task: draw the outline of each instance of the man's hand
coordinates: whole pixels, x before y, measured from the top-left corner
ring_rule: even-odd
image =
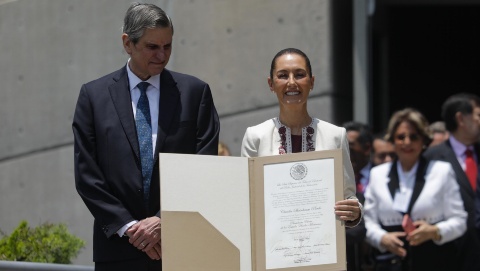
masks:
[[[142,220],[135,224],[127,230],[127,234],[129,237],[129,242],[137,248],[145,252],[150,251],[158,244],[160,247],[161,237],[161,218],[154,216]],[[161,255],[161,247],[154,249],[155,253]],[[150,254],[148,255],[152,258]]]
[[[162,258],[161,247],[161,242],[159,242],[155,244],[152,249],[145,251],[145,252],[151,259],[156,260],[160,260]]]

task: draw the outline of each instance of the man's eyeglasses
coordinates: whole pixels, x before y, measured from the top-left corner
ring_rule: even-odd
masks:
[[[414,141],[418,141],[420,138],[421,137],[417,134],[412,134],[408,135],[404,134],[400,134],[395,136],[395,139],[399,141],[403,141],[408,137],[412,142]]]

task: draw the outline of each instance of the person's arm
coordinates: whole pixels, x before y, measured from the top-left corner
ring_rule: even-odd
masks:
[[[335,203],[335,213],[341,220],[345,221],[345,226],[350,228],[357,226],[360,222],[363,216],[363,207],[361,203],[356,199],[345,199],[347,200],[342,200]]]
[[[356,193],[354,173],[353,174],[353,169],[350,158],[350,154],[348,141],[346,135],[346,130],[342,129],[341,143],[342,155],[343,159],[344,179],[344,198],[346,199],[357,200],[357,205],[360,211],[360,215],[355,219],[350,221],[348,220],[344,223],[348,227],[354,227],[358,225],[362,219],[364,213],[363,209],[363,205],[359,202],[355,194]]]
[[[386,252],[386,248],[381,245],[382,238],[387,232],[380,226],[378,214],[379,214],[378,205],[379,204],[377,197],[374,190],[371,186],[374,180],[372,175],[370,175],[370,183],[367,187],[365,193],[365,203],[364,214],[365,226],[367,230],[366,238],[367,242],[382,252]]]
[[[161,250],[157,250],[157,245],[161,247],[161,219],[156,216],[146,218],[131,226],[125,233],[129,238],[129,242],[135,247],[140,250],[147,253],[148,256],[153,259],[157,259],[157,260],[161,258]]]
[[[135,221],[132,221],[126,224],[117,231],[117,233],[119,237],[128,236],[126,233],[127,230],[132,226],[137,223],[139,222],[137,220],[133,220]]]
[[[432,169],[437,175],[433,177],[433,181],[438,185],[439,189],[437,193],[430,195],[439,199],[441,199],[443,205],[434,207],[439,209],[443,214],[444,220],[434,224],[429,224],[427,221],[419,220],[412,223],[417,228],[408,234],[407,239],[411,246],[415,246],[420,245],[427,241],[432,240],[435,244],[440,245],[451,241],[461,236],[466,230],[466,224],[467,214],[463,206],[463,202],[460,195],[458,183],[456,181],[454,172],[450,165],[451,164],[443,163],[437,164]]]
[[[357,218],[356,219],[350,220],[345,221],[345,226],[350,228],[358,226],[362,220],[364,215],[363,205],[362,205],[356,198],[358,206],[354,206],[357,207],[359,210],[359,214]]]
[[[253,138],[252,129],[250,126],[246,131],[244,135],[241,147],[241,156],[244,157],[257,157],[258,155],[258,151],[257,147],[259,145],[255,143]]]
[[[464,208],[463,201],[460,194],[460,189],[456,180],[456,176],[450,164],[446,164],[449,168],[448,172],[446,175],[446,180],[442,188],[443,195],[440,196],[444,199],[443,204],[444,215],[447,220],[439,222],[435,225],[439,230],[437,233],[442,237],[433,241],[437,244],[440,245],[460,237],[466,230],[467,213]]]
[[[389,251],[401,257],[405,257],[408,253],[404,247],[404,243],[401,238],[405,237],[406,233],[401,231],[393,232],[388,232],[381,227],[379,213],[380,213],[379,206],[384,204],[388,204],[381,196],[382,192],[379,192],[376,188],[375,174],[370,174],[370,183],[365,192],[365,226],[367,230],[366,241],[381,252]]]
[[[94,109],[91,98],[89,96],[85,85],[83,85],[79,95],[72,125],[74,137],[74,157],[75,179],[76,188],[79,194],[94,217],[101,226],[105,234],[110,237],[129,222],[135,220],[119,200],[110,189],[109,185],[106,182],[103,173],[98,164],[97,157],[97,141],[95,129],[94,113]]]
[[[218,115],[216,110],[214,104],[210,88],[209,88],[208,84],[205,84],[201,101],[197,122],[197,143],[196,154],[214,155],[218,155],[218,145],[220,126]]]

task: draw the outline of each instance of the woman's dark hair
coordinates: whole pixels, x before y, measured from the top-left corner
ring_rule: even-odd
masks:
[[[287,48],[278,52],[273,59],[271,63],[270,76],[270,78],[274,79],[273,78],[273,72],[276,66],[276,60],[281,56],[287,54],[296,54],[302,56],[305,60],[307,68],[307,71],[310,77],[312,77],[312,73],[310,61],[306,54],[300,50],[295,48]]]

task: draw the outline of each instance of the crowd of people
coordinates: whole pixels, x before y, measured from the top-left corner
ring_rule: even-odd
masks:
[[[430,125],[420,111],[410,108],[399,110],[392,115],[385,133],[373,136],[367,124],[355,122],[344,123],[348,134],[352,164],[355,171],[357,187],[357,197],[364,200],[364,223],[353,229],[347,229],[347,258],[348,270],[480,270],[480,185],[479,167],[480,149],[480,98],[473,94],[461,93],[450,96],[442,105],[441,112],[442,121],[435,122]]]
[[[478,163],[480,156],[480,99],[473,94],[459,94],[449,97],[441,109],[446,131],[442,130],[442,125],[429,126],[424,116],[415,109],[407,108],[394,113],[384,134],[373,136],[368,126],[356,121],[337,126],[310,115],[306,105],[316,80],[308,56],[299,49],[288,48],[278,52],[272,59],[267,85],[278,101],[279,115],[247,129],[242,142],[241,156],[251,157],[337,149],[343,151],[343,198],[335,203],[333,213],[347,225],[347,270],[480,270],[480,207]],[[159,152],[230,156],[229,148],[218,141],[220,126],[209,85],[195,77],[165,69],[172,51],[173,24],[169,16],[160,8],[152,4],[133,3],[125,13],[122,43],[129,58],[120,69],[82,86],[77,103],[73,122],[75,175],[76,189],[94,217],[94,252],[95,270],[162,270],[159,164]]]

